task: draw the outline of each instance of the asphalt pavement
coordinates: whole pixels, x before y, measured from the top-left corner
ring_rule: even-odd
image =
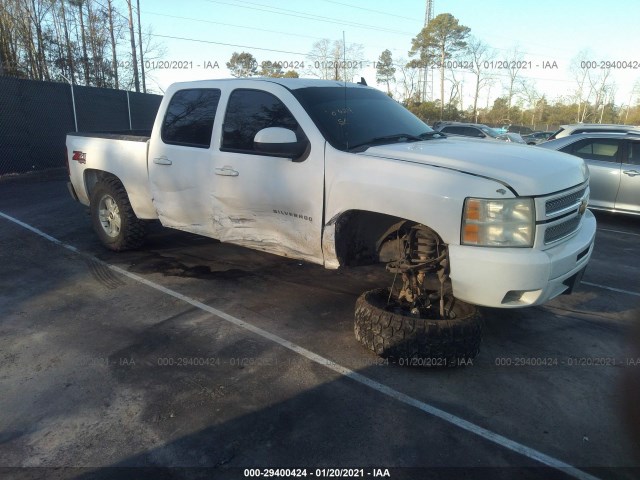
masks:
[[[386,363],[358,344],[353,335],[353,303],[363,291],[388,284],[387,274],[374,266],[333,271],[153,225],[145,247],[120,254],[104,250],[92,230],[86,209],[70,199],[63,179],[0,180],[0,313],[0,475],[4,478],[167,478],[279,478],[346,476],[374,477],[387,472],[395,478],[640,478],[640,447],[629,433],[634,427],[625,412],[625,378],[640,377],[640,355],[631,340],[640,315],[640,218],[597,213],[599,223],[594,254],[579,290],[543,306],[516,310],[483,309],[485,321],[481,352],[471,365],[452,369],[410,368]]]

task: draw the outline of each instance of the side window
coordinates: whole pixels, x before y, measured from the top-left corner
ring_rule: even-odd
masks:
[[[485,136],[479,129],[472,127],[466,127],[465,130],[465,135],[472,137],[481,138]]]
[[[213,125],[216,111],[220,97],[220,89],[188,89],[176,92],[171,99],[167,109],[161,131],[161,138],[164,143],[202,148],[210,148]]]
[[[254,153],[253,141],[257,132],[268,127],[281,127],[295,131],[299,141],[303,135],[296,120],[283,103],[275,96],[267,92],[257,90],[237,89],[231,93],[224,122],[221,150],[234,151],[245,153]]]
[[[445,127],[441,130],[445,133],[448,133],[458,135],[466,135],[466,133],[462,127],[450,126],[449,127]]]
[[[614,139],[588,139],[573,144],[569,152],[584,159],[591,160],[606,161],[616,163],[618,162],[618,152],[621,144],[620,140]]]
[[[629,141],[628,158],[625,163],[640,165],[640,141]]]

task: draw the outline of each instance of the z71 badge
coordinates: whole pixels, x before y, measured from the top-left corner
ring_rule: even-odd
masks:
[[[77,161],[82,164],[86,164],[86,154],[85,152],[77,151],[73,151],[73,153],[72,160]]]

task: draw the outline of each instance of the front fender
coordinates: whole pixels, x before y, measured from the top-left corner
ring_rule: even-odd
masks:
[[[325,233],[323,237],[323,246],[332,241],[331,221],[350,209],[380,213],[419,223],[433,230],[448,244],[459,244],[462,213],[465,197],[492,198],[513,198],[514,194],[497,181],[451,169],[388,158],[378,158],[339,151],[327,145],[326,162],[326,176]]]

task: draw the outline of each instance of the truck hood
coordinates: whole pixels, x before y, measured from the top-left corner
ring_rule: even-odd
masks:
[[[559,191],[582,183],[588,179],[588,170],[582,159],[574,156],[533,146],[473,139],[449,137],[410,143],[399,143],[370,147],[360,155],[418,163],[437,167],[450,169],[495,180],[508,186],[517,196],[543,195]]]

